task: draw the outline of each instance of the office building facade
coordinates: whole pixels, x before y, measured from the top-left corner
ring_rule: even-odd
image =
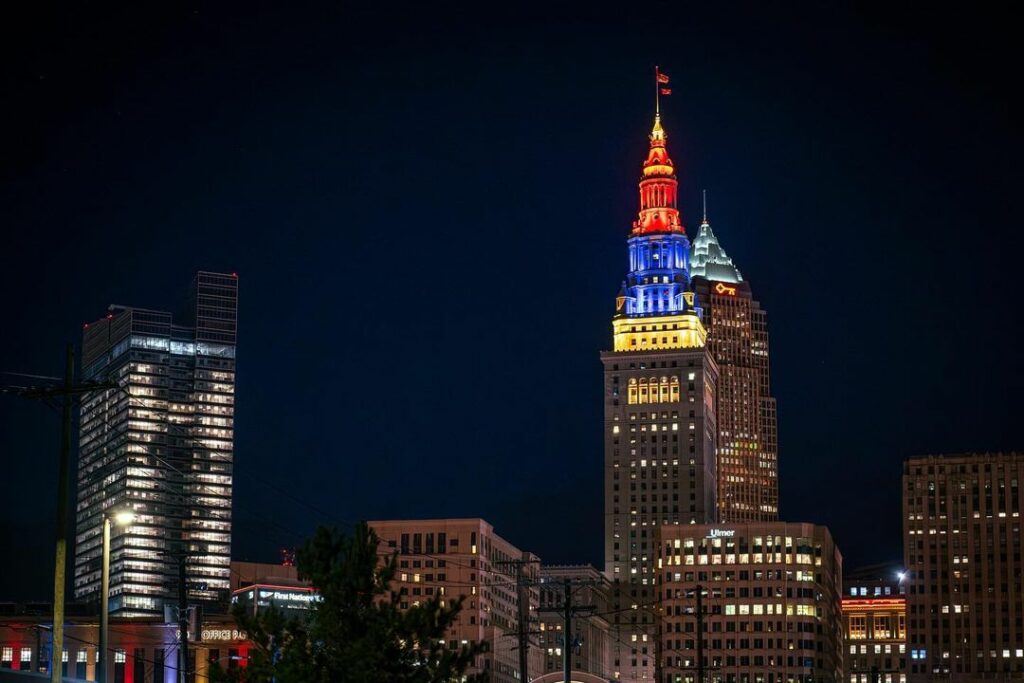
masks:
[[[544,675],[563,671],[564,664],[563,655],[565,646],[564,605],[565,585],[568,580],[572,592],[574,605],[586,608],[572,620],[571,669],[575,674],[589,673],[605,681],[614,679],[613,650],[614,641],[610,618],[612,591],[611,582],[599,571],[591,565],[546,565],[541,567],[541,577],[538,644],[544,653]]]
[[[842,603],[843,633],[845,641],[844,665],[845,681],[853,683],[906,683],[907,671],[906,630],[906,604],[903,568],[889,565],[877,565],[845,573]]]
[[[776,400],[771,396],[769,377],[769,345],[766,313],[752,294],[750,286],[720,244],[710,225],[706,212],[692,244],[690,266],[693,287],[702,306],[702,320],[707,331],[707,346],[719,368],[718,391],[716,410],[717,427],[718,499],[721,520],[734,523],[777,520],[779,512],[777,422]]]
[[[369,525],[381,540],[380,551],[397,553],[398,571],[392,590],[399,595],[399,608],[406,609],[436,597],[446,601],[462,597],[463,601],[458,620],[447,636],[448,646],[454,649],[464,644],[486,641],[490,649],[480,656],[467,673],[487,673],[492,683],[515,683],[521,680],[517,633],[520,628],[520,593],[526,597],[523,607],[527,631],[536,630],[539,589],[537,585],[540,563],[536,556],[517,548],[494,532],[493,527],[482,519],[372,520]],[[538,646],[528,649],[528,673],[531,678],[541,675],[544,665],[542,652]],[[520,570],[527,585],[520,590],[518,574]]]
[[[902,477],[904,550],[910,681],[937,681],[1024,680],[1024,568],[1021,551],[1021,479],[1024,474],[1024,455],[1016,452],[914,457],[906,460]]]
[[[825,526],[798,523],[766,522],[761,523],[661,526],[658,547],[658,589],[663,628],[658,642],[664,683],[696,683],[701,680],[711,683],[831,683],[842,679],[842,643],[841,620],[842,558]]]
[[[617,297],[613,325],[613,350],[600,354],[604,368],[605,572],[613,584],[614,674],[621,680],[654,680],[657,616],[654,609],[656,534],[660,525],[702,523],[717,520],[716,427],[715,399],[718,368],[705,347],[706,335],[688,273],[690,248],[677,205],[678,186],[660,117],[656,117],[640,183],[640,211],[628,237],[629,271]]]
[[[229,600],[238,282],[236,275],[199,272],[182,314],[125,306],[111,306],[104,318],[84,326],[82,372],[84,379],[115,382],[118,387],[94,392],[84,398],[80,411],[74,575],[75,599],[100,601],[103,518],[127,508],[136,519],[125,529],[112,524],[109,606],[112,614],[127,617],[163,616],[164,603],[177,604],[181,561],[184,565],[189,602],[226,606]]]

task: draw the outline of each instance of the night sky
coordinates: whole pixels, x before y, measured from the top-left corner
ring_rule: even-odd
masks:
[[[629,14],[557,5],[542,12],[517,6],[493,15],[484,4],[404,11],[340,5],[182,2],[79,6],[4,19],[0,196],[0,288],[3,304],[0,371],[60,375],[65,343],[80,343],[81,324],[102,317],[109,303],[175,310],[198,268],[239,273],[241,302],[236,424],[235,557],[271,560],[323,522],[345,526],[360,518],[482,516],[507,539],[551,562],[602,563],[602,375],[597,353],[610,346],[614,298],[626,269],[626,234],[638,208],[637,183],[652,120],[654,64],[672,76],[673,95],[663,105],[670,152],[678,167],[684,222],[695,235],[701,187],[708,189],[711,224],[769,314],[773,390],[778,400],[782,518],[829,524],[850,567],[901,559],[899,480],[902,459],[921,453],[1024,448],[1024,391],[1018,275],[1022,142],[1019,82],[1009,18],[864,6],[645,3]],[[49,598],[59,416],[42,405],[0,395],[1,599]]]

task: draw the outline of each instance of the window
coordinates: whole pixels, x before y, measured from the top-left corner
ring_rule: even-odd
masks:
[[[126,658],[123,650],[114,650],[114,665],[113,669],[114,677],[114,683],[125,683],[126,679],[126,672],[125,674],[126,665],[125,660]]]
[[[680,402],[680,386],[679,377],[664,377],[639,378],[630,378],[628,387],[627,396],[629,404],[646,404]]]
[[[852,640],[867,639],[867,628],[866,617],[863,615],[851,615],[849,619],[849,629],[848,638]]]
[[[876,638],[889,639],[893,637],[890,618],[886,615],[876,615],[874,618],[874,622],[873,626],[874,630],[873,637]]]
[[[85,680],[88,657],[88,653],[86,649],[79,649],[76,654],[76,677]]]

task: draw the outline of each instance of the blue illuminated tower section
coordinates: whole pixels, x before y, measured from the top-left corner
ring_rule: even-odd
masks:
[[[657,557],[661,530],[667,525],[700,524],[717,521],[716,404],[718,367],[705,346],[706,334],[689,277],[690,246],[678,209],[678,184],[659,115],[649,135],[649,147],[639,184],[640,209],[627,238],[629,269],[615,302],[612,350],[601,353],[604,372],[605,572],[613,584],[614,678],[620,681],[654,681],[661,648],[658,632]]]

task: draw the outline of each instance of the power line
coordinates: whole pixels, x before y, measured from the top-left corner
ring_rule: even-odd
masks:
[[[53,399],[61,399],[61,434],[58,467],[56,528],[55,533],[54,609],[53,650],[61,650],[63,646],[65,609],[68,505],[70,494],[70,463],[72,439],[72,414],[74,398],[83,396],[93,391],[112,386],[109,382],[86,382],[74,384],[75,369],[74,346],[68,343],[66,350],[63,383],[46,386],[15,387],[11,386],[2,387],[3,393],[11,393],[27,399],[40,400],[48,404]],[[59,669],[51,654],[51,683],[60,683]]]

